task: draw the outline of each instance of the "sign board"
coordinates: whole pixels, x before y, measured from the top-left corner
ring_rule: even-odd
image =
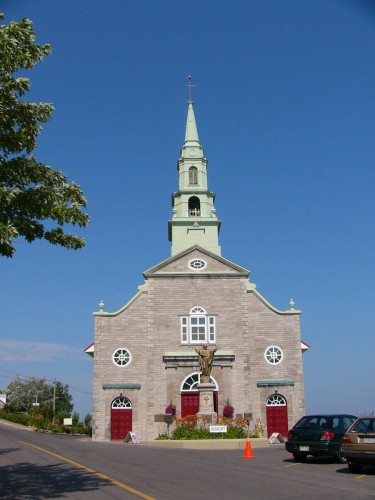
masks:
[[[133,432],[129,431],[126,436],[124,440],[125,443],[129,443],[138,444],[138,440],[136,434]]]
[[[73,422],[72,423],[72,418],[64,418],[63,421],[63,425],[66,426],[72,426]]]
[[[163,423],[165,422],[164,418],[164,414],[155,414],[154,417],[154,422],[159,422],[159,423],[163,422]]]
[[[225,425],[210,425],[210,433],[226,433],[227,431],[227,426]]]
[[[280,433],[276,432],[275,432],[270,436],[269,441],[269,443],[272,444],[277,440],[281,443],[284,443],[285,441],[283,437],[282,437]]]

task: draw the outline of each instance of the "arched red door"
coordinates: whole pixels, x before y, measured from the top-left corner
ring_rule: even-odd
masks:
[[[266,405],[267,431],[267,437],[269,437],[275,432],[279,433],[283,436],[286,437],[288,433],[288,418],[287,405],[286,401],[284,397],[278,394],[272,394],[268,399]]]
[[[195,372],[186,377],[182,384],[181,401],[181,417],[185,417],[189,415],[196,415],[199,411],[199,390],[197,390],[197,386],[200,381],[200,374],[197,372]],[[212,377],[210,380],[215,386],[215,390],[213,394],[214,402],[214,411],[218,413],[218,398],[217,383]]]
[[[124,440],[128,432],[132,431],[132,406],[130,401],[128,398],[120,397],[115,399],[112,403],[111,412],[111,440]]]

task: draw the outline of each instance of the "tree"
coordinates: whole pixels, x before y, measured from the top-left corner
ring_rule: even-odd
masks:
[[[20,75],[20,71],[31,70],[37,62],[43,61],[44,57],[52,52],[49,44],[42,45],[35,43],[35,35],[31,21],[25,18],[20,21],[0,25],[0,256],[12,257],[15,251],[14,241],[20,237],[31,243],[37,239],[44,239],[49,242],[70,249],[79,249],[85,245],[85,240],[81,237],[65,232],[66,225],[85,227],[89,221],[89,217],[83,210],[86,205],[86,200],[80,187],[74,182],[68,182],[66,176],[59,170],[37,161],[33,153],[37,144],[37,138],[42,128],[41,124],[46,122],[52,117],[53,104],[28,102],[23,97],[30,88],[30,79]],[[0,10],[0,20],[4,17]]]
[[[7,398],[6,410],[16,412],[20,411],[30,413],[35,410],[50,420],[55,416],[60,419],[64,417],[69,417],[73,409],[72,397],[69,393],[69,386],[65,385],[58,381],[48,384],[45,378],[37,378],[33,377],[25,378],[18,376],[8,385],[6,392]]]
[[[92,415],[88,413],[84,416],[83,424],[86,430],[87,429],[91,429],[92,425]]]

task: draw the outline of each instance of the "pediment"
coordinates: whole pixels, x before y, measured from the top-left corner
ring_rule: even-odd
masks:
[[[145,278],[167,276],[181,276],[186,275],[191,276],[196,275],[237,276],[248,277],[250,271],[228,260],[197,245],[195,245],[177,254],[149,269],[143,273]],[[200,268],[198,267],[194,269],[191,265],[192,261],[195,261],[196,265],[200,266],[200,261],[204,263],[204,267]]]

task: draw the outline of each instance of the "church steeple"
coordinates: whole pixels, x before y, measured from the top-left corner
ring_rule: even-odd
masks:
[[[193,101],[189,99],[188,104],[188,111],[186,127],[185,140],[185,146],[188,142],[191,146],[199,145],[199,140],[197,128],[195,118],[193,106]]]
[[[204,156],[204,150],[200,143],[196,123],[193,104],[191,97],[191,85],[189,76],[189,96],[185,138],[177,165],[179,177],[179,190],[172,194],[172,203],[173,215],[168,225],[169,229],[169,239],[172,243],[172,256],[194,245],[198,245],[221,256],[221,250],[219,245],[218,238],[221,222],[217,218],[214,204],[215,194],[207,189],[207,160]]]

